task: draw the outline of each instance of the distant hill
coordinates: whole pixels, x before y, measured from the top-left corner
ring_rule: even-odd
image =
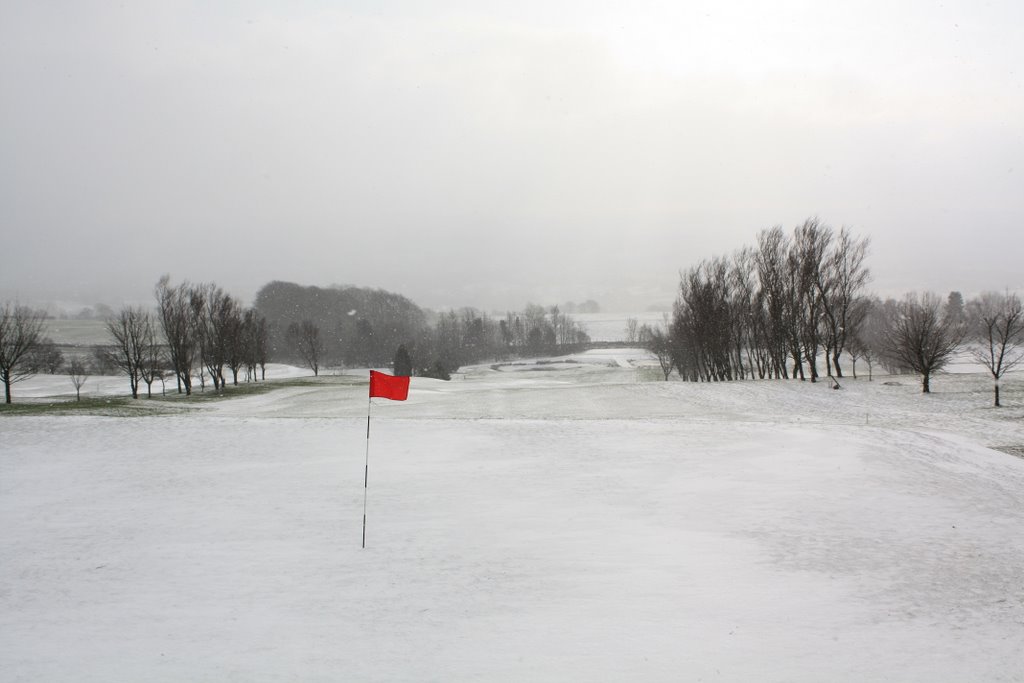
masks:
[[[255,297],[254,306],[268,321],[275,357],[287,357],[289,350],[284,342],[284,334],[290,324],[309,320],[319,327],[328,358],[351,365],[383,365],[389,363],[399,345],[412,343],[427,324],[426,313],[406,296],[379,289],[362,288],[353,286],[315,287],[280,281],[273,281],[262,287]]]

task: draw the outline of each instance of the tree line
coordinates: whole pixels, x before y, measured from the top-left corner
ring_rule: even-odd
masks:
[[[508,312],[499,320],[472,308],[446,311],[434,316],[434,324],[413,347],[422,357],[436,357],[432,370],[443,371],[486,360],[503,360],[515,357],[571,353],[582,349],[590,340],[583,327],[569,315],[561,312],[558,306],[548,308],[530,303],[521,312]]]
[[[52,341],[42,335],[45,313],[22,306],[4,305],[0,319],[0,378],[4,382],[6,403],[12,403],[11,385],[44,370],[53,374],[65,368],[80,398],[80,389],[91,373],[106,374],[116,372],[127,377],[132,398],[138,398],[141,386],[145,384],[147,396],[152,396],[153,383],[175,379],[178,393],[191,395],[196,377],[204,390],[208,380],[215,390],[223,390],[229,380],[237,386],[241,374],[247,382],[263,379],[269,356],[268,333],[266,319],[213,283],[171,285],[169,276],[163,276],[155,287],[156,307],[126,306],[109,316],[104,323],[109,343],[94,346],[86,357],[78,354],[68,361]]]
[[[627,325],[627,334],[640,340],[658,359],[666,380],[674,370],[686,381],[727,381],[751,378],[818,380],[827,376],[836,388],[844,375],[843,356],[851,359],[855,376],[857,361],[880,362],[893,372],[912,371],[922,375],[922,391],[930,392],[930,378],[965,347],[991,373],[996,383],[995,402],[999,404],[998,381],[1022,360],[1021,344],[1024,331],[1020,299],[1014,294],[985,294],[965,306],[959,293],[945,305],[937,294],[908,294],[901,300],[880,300],[865,291],[871,275],[866,262],[870,241],[845,227],[836,229],[812,217],[788,233],[780,225],[759,232],[756,246],[742,247],[729,256],[708,258],[682,272],[671,320],[663,327]]]
[[[105,325],[111,343],[94,348],[94,358],[98,369],[113,368],[127,376],[132,397],[138,399],[141,385],[145,383],[147,396],[152,397],[153,382],[174,379],[178,394],[192,395],[197,377],[202,391],[209,380],[215,391],[221,391],[227,386],[229,372],[232,385],[238,385],[240,373],[247,382],[264,379],[269,350],[266,320],[253,309],[244,307],[241,302],[214,283],[180,283],[172,286],[169,276],[164,275],[154,289],[156,309],[128,305],[106,320]]]
[[[45,312],[5,304],[0,332],[0,377],[4,381],[7,402],[11,403],[11,385],[37,373],[66,371],[80,398],[81,388],[92,374],[123,374],[128,380],[131,397],[138,398],[144,385],[146,396],[152,396],[154,383],[175,382],[178,394],[192,395],[197,380],[201,391],[210,383],[216,392],[240,381],[264,380],[268,360],[305,365],[317,375],[324,366],[391,367],[396,373],[449,379],[462,365],[523,355],[555,354],[580,350],[590,341],[582,327],[556,306],[549,309],[529,303],[522,312],[508,312],[499,320],[472,307],[438,312],[423,310],[404,296],[382,290],[344,286],[321,288],[274,281],[260,289],[250,309],[214,283],[173,283],[166,275],[155,284],[155,307],[126,306],[109,314],[104,323],[109,342],[66,360],[53,341],[42,336]]]
[[[993,404],[1000,407],[1000,383],[1006,374],[1024,362],[1024,309],[1019,295],[1009,292],[984,292],[965,303],[961,294],[953,290],[946,299],[932,292],[906,294],[902,299],[868,297],[867,314],[849,352],[853,361],[864,358],[869,368],[869,380],[872,363],[879,362],[890,373],[912,372],[921,375],[922,393],[929,393],[931,377],[944,368],[959,354],[964,354],[983,367],[993,379]]]
[[[730,255],[708,258],[681,272],[673,314],[662,326],[627,324],[627,339],[642,343],[657,357],[666,381],[674,372],[685,381],[728,381],[755,378],[817,380],[826,377],[838,388],[846,358],[855,378],[858,361],[866,364],[870,376],[876,363],[891,371],[920,373],[923,392],[930,392],[930,378],[965,349],[995,380],[995,404],[999,406],[999,382],[1024,360],[1024,315],[1016,293],[985,293],[967,302],[955,291],[944,301],[932,292],[882,300],[867,292],[869,239],[811,218],[787,233],[780,225],[759,232],[755,246],[742,247]],[[134,398],[144,383],[150,396],[154,382],[174,379],[179,393],[191,395],[195,381],[221,391],[229,382],[263,380],[268,360],[304,364],[317,374],[323,366],[392,367],[396,373],[447,378],[461,366],[485,360],[575,352],[590,343],[584,328],[557,307],[532,305],[496,318],[471,307],[438,312],[422,309],[406,297],[382,290],[343,286],[322,288],[277,281],[262,287],[250,309],[213,283],[172,283],[166,275],[155,286],[155,309],[130,305],[108,315],[105,324],[110,343],[94,348],[90,359],[77,356],[66,362],[56,344],[42,335],[44,312],[6,303],[0,311],[0,377],[10,404],[11,385],[33,374],[66,370],[78,393],[90,372],[126,374]]]
[[[438,312],[422,309],[406,297],[382,290],[342,286],[324,288],[277,281],[262,287],[255,299],[255,308],[267,319],[271,345],[275,358],[308,366],[316,375],[325,364],[364,367],[408,366],[408,373],[445,379],[462,366],[488,359],[499,359],[518,355],[566,352],[581,348],[589,339],[580,325],[556,307],[549,309],[531,303],[521,312],[509,312],[498,320],[484,312],[469,307]]]
[[[865,261],[869,239],[856,237],[847,227],[837,231],[811,218],[788,234],[779,225],[760,232],[757,247],[742,247],[731,256],[706,259],[682,273],[670,331],[659,341],[668,345],[673,364],[682,378],[694,381],[723,381],[750,377],[767,378],[797,377],[816,381],[823,375],[842,377],[840,358],[865,313],[862,292],[869,276]],[[823,357],[826,368],[819,367]]]
[[[155,293],[157,304],[155,317],[163,333],[164,344],[161,359],[164,367],[176,381],[178,393],[192,394],[193,377],[197,370],[201,386],[204,390],[208,375],[215,390],[222,390],[227,384],[225,369],[230,371],[233,384],[238,385],[240,371],[247,382],[265,378],[265,369],[270,357],[269,337],[266,319],[253,308],[244,308],[240,301],[213,283],[171,285],[169,276],[164,275],[156,284]],[[124,310],[121,317],[108,322],[108,328],[115,339],[125,334]],[[117,347],[116,354],[124,362],[127,355]],[[141,317],[151,319],[147,313]]]

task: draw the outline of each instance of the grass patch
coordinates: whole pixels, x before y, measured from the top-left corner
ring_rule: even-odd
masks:
[[[1024,444],[1020,445],[994,446],[993,449],[999,451],[1024,459]]]
[[[155,392],[151,398],[147,397],[143,386],[138,399],[133,399],[128,396],[95,396],[83,397],[80,401],[65,397],[46,399],[33,398],[17,400],[12,404],[0,404],[0,415],[72,415],[77,414],[128,417],[174,414],[211,403],[264,394],[280,389],[299,387],[320,387],[330,385],[354,386],[366,384],[366,380],[360,377],[344,375],[324,375],[319,377],[302,377],[268,380],[234,385],[230,384],[221,391],[216,391],[209,384],[204,391],[194,386],[192,395],[178,394],[175,386],[169,384],[167,394]]]
[[[272,382],[275,386],[302,387],[312,387],[329,385],[340,386],[368,385],[368,377],[362,377],[351,375],[322,375],[317,377],[307,376],[274,380],[268,380],[268,384]]]
[[[201,392],[194,384],[192,398],[207,396],[215,399],[224,398],[229,398],[234,395],[239,396],[259,394],[276,389],[290,387],[316,387],[332,385],[353,386],[367,383],[367,378],[348,375],[322,375],[318,376],[306,376],[272,379],[235,385],[230,384],[220,392],[214,391],[211,386],[207,386],[206,392]]]
[[[88,397],[81,400],[69,399],[54,400],[40,399],[29,399],[0,406],[0,415],[30,416],[35,415],[71,415],[80,414],[122,417],[127,417],[160,414],[168,411],[144,399],[133,400],[129,397]]]
[[[191,395],[178,394],[176,388],[170,388],[166,394],[154,395],[153,400],[169,403],[199,403],[212,402],[239,397],[263,394],[273,389],[277,385],[270,382],[261,382],[259,383],[249,383],[236,386],[231,385],[220,391],[214,390],[211,385],[202,390],[197,386],[193,386]]]

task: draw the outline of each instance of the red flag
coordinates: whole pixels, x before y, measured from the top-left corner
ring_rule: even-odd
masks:
[[[371,370],[370,375],[369,396],[385,398],[398,401],[403,401],[407,399],[409,390],[410,380],[409,376],[394,376]]]

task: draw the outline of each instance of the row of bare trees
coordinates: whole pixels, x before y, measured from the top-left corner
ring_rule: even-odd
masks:
[[[922,393],[930,393],[931,378],[961,354],[981,365],[992,376],[994,385],[994,406],[1000,406],[1000,383],[1006,374],[1024,362],[1024,311],[1020,297],[1014,293],[985,292],[964,305],[958,292],[952,292],[944,304],[942,298],[934,293],[908,294],[901,300],[872,298],[867,301],[865,318],[850,346],[849,354],[853,360],[864,359],[871,370],[872,363],[880,362],[891,372],[914,372],[922,377]]]
[[[157,306],[155,313],[141,306],[126,306],[106,320],[106,329],[111,343],[94,348],[93,359],[96,369],[111,368],[128,377],[132,398],[138,398],[141,384],[145,384],[150,397],[153,383],[175,376],[179,393],[191,394],[196,374],[203,389],[208,375],[217,391],[227,386],[227,371],[236,386],[243,371],[247,380],[264,379],[269,353],[267,321],[253,309],[245,309],[239,301],[214,284],[180,284],[172,287],[168,276],[163,276],[155,287]],[[4,305],[0,312],[0,378],[4,385],[6,403],[12,403],[12,385],[44,369],[53,373],[65,364],[77,395],[92,369],[85,360],[76,356],[66,363],[54,344],[42,335],[45,313],[22,306]]]
[[[590,340],[584,330],[571,316],[561,312],[557,305],[550,308],[528,303],[520,312],[507,312],[503,318],[496,319],[474,308],[444,311],[433,316],[433,325],[422,330],[416,339],[405,345],[415,374],[445,379],[462,366],[487,360],[503,360],[507,358],[571,352],[579,349]]]
[[[78,395],[90,373],[104,374],[115,371],[128,377],[131,396],[137,399],[143,385],[151,397],[154,383],[174,378],[178,392],[191,396],[196,377],[204,390],[208,377],[216,391],[225,388],[229,376],[236,385],[243,370],[247,380],[263,378],[270,353],[279,359],[301,361],[317,375],[326,361],[385,366],[401,346],[414,374],[446,378],[465,364],[486,360],[578,350],[590,340],[581,326],[557,307],[549,309],[533,304],[498,321],[473,307],[427,314],[403,297],[379,290],[303,288],[285,283],[271,283],[256,300],[277,317],[271,325],[257,308],[247,309],[235,298],[213,283],[173,285],[166,275],[155,285],[156,311],[139,306],[126,306],[106,319],[106,331],[111,343],[94,348],[91,362],[76,356],[66,368]],[[46,341],[41,334],[45,313],[6,305],[0,333],[0,373],[10,402],[10,385],[51,365]],[[332,326],[326,335],[319,321]],[[303,318],[288,318],[296,309]]]
[[[405,297],[391,292],[350,286],[312,287],[276,281],[266,284],[257,294],[254,305],[269,321],[271,344],[279,359],[304,364],[317,373],[323,365],[344,365],[360,367],[382,367],[391,362],[398,346],[404,346],[416,374],[444,376],[469,363],[521,355],[537,355],[577,349],[588,340],[584,331],[573,319],[558,308],[528,304],[523,311],[509,313],[498,319],[470,307],[436,312],[422,309]]]
[[[666,380],[674,369],[686,381],[724,381],[751,378],[832,378],[835,387],[843,376],[843,355],[851,361],[855,378],[857,360],[864,360],[870,369],[880,361],[890,372],[915,372],[922,376],[922,392],[930,392],[930,379],[959,353],[966,353],[988,370],[995,383],[995,405],[999,405],[999,381],[1024,360],[1024,316],[1018,295],[987,293],[965,304],[961,295],[954,291],[946,302],[933,293],[909,294],[901,300],[880,300],[864,292],[870,276],[866,261],[869,242],[845,227],[837,230],[812,217],[789,233],[777,226],[760,232],[756,247],[744,247],[730,256],[708,259],[682,273],[673,318],[665,327],[628,328],[657,356]]]
[[[327,344],[326,335],[320,325],[308,318],[289,322],[283,331],[284,350],[317,373],[326,360],[337,363],[347,361],[372,366],[385,364],[397,350],[392,344],[402,348],[409,359],[413,374],[446,378],[462,366],[481,361],[531,355],[551,354],[578,350],[590,340],[583,329],[571,316],[561,312],[557,306],[550,309],[530,303],[522,312],[508,312],[504,318],[496,320],[484,312],[469,307],[437,313],[427,312],[419,319],[392,324],[388,334],[379,334],[382,326],[366,318],[356,318],[353,334],[346,335],[340,326],[335,325],[336,334]],[[330,318],[330,314],[321,314],[320,319]]]
[[[438,359],[445,370],[454,371],[463,365],[488,360],[572,352],[581,348],[590,341],[583,327],[571,316],[562,312],[558,306],[546,307],[530,303],[521,311],[507,312],[503,318],[495,319],[473,308],[446,311],[437,315],[432,331],[419,341],[417,350]]]
[[[684,379],[695,381],[722,381],[752,377],[816,379],[824,375],[843,377],[840,360],[865,313],[862,293],[870,275],[865,263],[869,239],[855,236],[847,227],[835,230],[816,219],[807,220],[789,235],[779,226],[760,232],[757,247],[744,247],[729,257],[710,258],[682,273],[670,331],[657,342],[670,345],[673,365]]]
[[[157,304],[155,322],[149,314],[138,311],[148,322],[149,327],[159,326],[163,334],[162,364],[176,379],[178,393],[192,394],[193,378],[197,371],[201,386],[205,389],[205,379],[208,374],[216,390],[221,390],[227,385],[226,370],[231,372],[232,384],[238,384],[239,373],[244,371],[247,380],[265,377],[265,368],[269,358],[268,330],[266,320],[253,309],[245,309],[240,301],[213,283],[193,284],[184,282],[172,287],[169,276],[164,275],[154,288]],[[122,329],[117,320],[109,329],[116,340],[115,328]],[[118,349],[119,354],[125,358],[129,355]],[[138,372],[144,376],[144,369]]]
[[[509,312],[499,323],[499,353],[504,356],[534,356],[547,353],[555,353],[575,350],[583,347],[591,341],[586,331],[574,318],[554,306],[548,309],[535,304],[528,304],[522,312]]]
[[[201,388],[205,389],[207,375],[217,391],[227,386],[226,372],[230,371],[233,384],[238,385],[240,371],[244,371],[246,380],[257,380],[257,369],[264,376],[269,353],[266,321],[251,309],[245,309],[238,300],[213,283],[171,285],[169,275],[158,280],[155,290],[157,305],[155,312],[141,306],[126,306],[105,321],[111,343],[96,349],[95,358],[99,367],[113,368],[128,377],[132,398],[138,398],[141,384],[145,384],[147,396],[151,397],[154,382],[175,377],[178,393],[192,394],[194,377],[198,376]],[[82,385],[76,379],[88,371],[80,366],[68,370],[77,392]]]

